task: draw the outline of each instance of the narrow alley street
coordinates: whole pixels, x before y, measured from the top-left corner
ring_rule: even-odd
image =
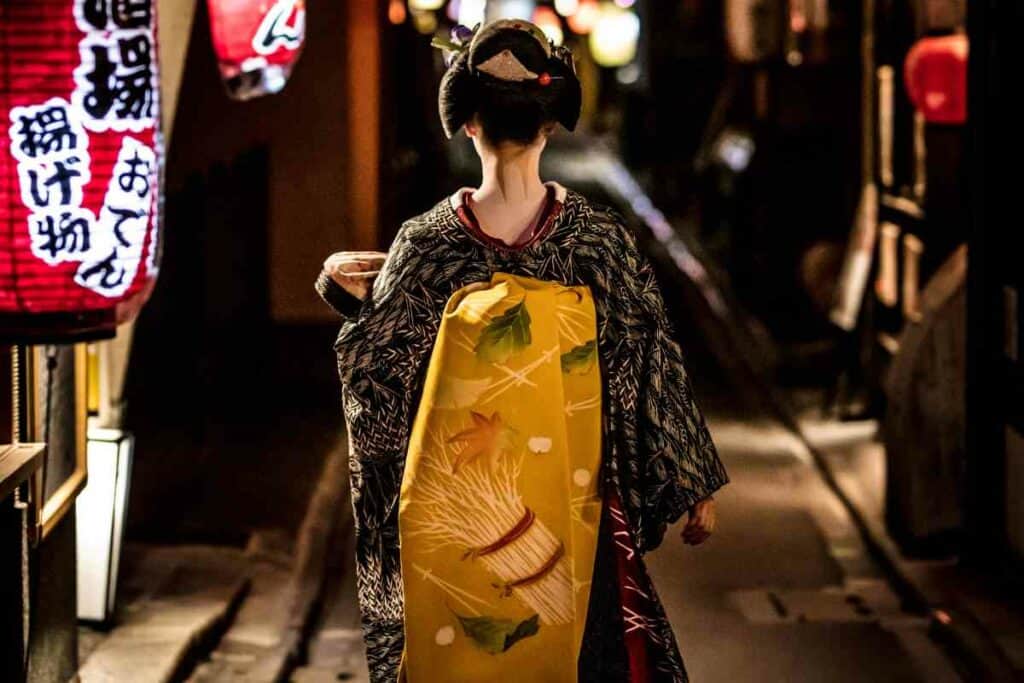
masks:
[[[617,205],[631,208],[661,245],[648,244],[699,401],[732,481],[716,495],[719,521],[712,539],[698,547],[684,545],[679,535],[685,518],[666,534],[663,544],[645,558],[675,631],[691,680],[698,682],[907,682],[950,683],[964,679],[933,635],[929,617],[909,610],[869,552],[859,530],[803,440],[771,413],[764,387],[742,370],[756,368],[759,350],[748,344],[738,310],[714,305],[726,300],[710,279],[695,278],[687,248],[674,231],[659,235],[656,210],[637,211],[652,205],[635,183],[622,182],[625,172],[598,152],[592,152],[584,165],[564,156],[561,170],[578,168],[587,171],[572,181],[596,194],[604,187]],[[295,683],[368,680],[355,586],[352,528],[344,463],[347,443],[327,444],[344,430],[335,409],[331,366],[298,364],[294,359],[307,356],[330,361],[324,352],[326,331],[302,338],[307,354],[295,354],[275,385],[294,385],[296,396],[246,410],[237,435],[251,442],[268,464],[289,457],[295,442],[280,435],[303,432],[305,448],[328,455],[337,471],[322,477],[318,488],[330,490],[315,517],[335,525],[334,536],[313,524],[313,545],[322,544],[327,566],[310,630],[286,624],[291,605],[281,587],[288,581],[285,561],[263,579],[256,572],[238,617],[226,616],[227,628],[205,652],[193,653],[199,665],[182,667],[191,683],[220,683],[285,679],[263,676],[260,670],[285,672]],[[262,468],[221,459],[196,520],[225,519],[246,513],[240,505],[224,510],[224,499],[213,493],[227,487],[249,486],[240,469],[257,481]],[[877,445],[876,420],[825,423],[815,432],[828,438],[811,446],[832,451]],[[274,496],[300,501],[315,473],[298,470],[288,483],[274,485]],[[268,419],[260,431],[247,426],[256,410],[264,410]],[[297,423],[295,429],[277,429],[286,415]],[[302,556],[301,540],[283,556]],[[596,168],[619,181],[601,183]],[[263,499],[254,483],[251,505]],[[281,342],[294,350],[298,336]],[[283,506],[295,515],[301,504]],[[107,679],[86,676],[86,683]],[[317,387],[303,395],[299,387]]]
[[[621,683],[681,678],[662,605],[693,683],[1014,683],[1024,680],[1024,285],[1019,233],[995,218],[1020,212],[1015,165],[1024,137],[1012,94],[1020,74],[1024,2],[941,0],[4,0],[0,27],[0,381],[0,683],[371,683],[496,683]],[[690,508],[641,559],[669,509]]]
[[[719,521],[713,537],[699,548],[683,544],[679,534],[686,518],[666,533],[663,545],[645,557],[693,681],[715,683],[719,681],[782,682],[854,681],[951,683],[963,679],[931,633],[928,617],[909,611],[869,552],[858,529],[837,494],[828,485],[806,442],[771,414],[764,386],[740,368],[756,367],[759,350],[749,347],[731,357],[729,349],[743,348],[748,332],[737,322],[739,310],[713,309],[722,296],[711,281],[697,279],[677,261],[687,248],[676,232],[658,235],[657,212],[636,211],[650,202],[623,170],[600,152],[561,156],[558,171],[570,176],[572,169],[583,169],[573,183],[596,194],[607,189],[613,202],[634,212],[661,245],[650,243],[648,256],[653,259],[698,398],[732,481],[716,495]],[[337,577],[325,576],[325,605],[309,639],[305,659],[290,678],[297,683],[368,680],[356,596],[351,532],[347,533],[344,559],[334,559]],[[844,423],[829,421],[812,433],[812,446],[835,452],[877,444],[877,421],[863,420]],[[201,681],[239,680],[213,676]]]
[[[733,479],[717,496],[719,517],[716,535],[700,548],[684,545],[679,537],[681,523],[667,533],[663,545],[646,558],[670,617],[692,681],[706,683],[725,681],[774,682],[907,682],[950,683],[961,680],[939,646],[927,636],[928,620],[902,611],[900,601],[870,557],[842,505],[822,479],[803,443],[769,418],[739,417],[717,403],[708,410],[712,432]],[[352,572],[346,572],[343,581],[332,589],[325,616],[311,640],[308,663],[291,678],[297,683],[367,680]],[[871,424],[854,426],[853,438],[862,438]]]
[[[702,548],[687,547],[671,531],[662,547],[647,559],[667,608],[693,681],[840,682],[851,681],[926,681],[936,683],[960,680],[938,647],[927,637],[925,619],[902,613],[899,600],[871,560],[842,506],[825,484],[800,441],[770,421],[718,417],[710,425],[733,480],[718,496],[719,520],[715,536]]]

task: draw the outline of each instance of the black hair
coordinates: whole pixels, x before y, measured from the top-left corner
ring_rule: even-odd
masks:
[[[517,20],[500,20],[487,25],[478,30],[468,46],[457,55],[442,80],[439,96],[439,108],[446,135],[450,137],[475,114],[479,118],[485,140],[493,144],[508,142],[527,144],[535,140],[545,125],[558,122],[570,130],[574,129],[579,115],[581,100],[580,85],[573,68],[570,53],[551,46],[538,28],[529,22]],[[507,49],[526,69],[534,73],[549,76],[518,81],[501,79],[476,68]]]

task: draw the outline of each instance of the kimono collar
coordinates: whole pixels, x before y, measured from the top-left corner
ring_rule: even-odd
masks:
[[[474,187],[465,186],[460,188],[455,192],[449,196],[448,200],[450,205],[453,210],[457,210],[462,202],[462,193],[476,189]],[[555,191],[555,200],[564,204],[567,193],[567,189],[556,181],[546,181],[543,185],[553,187]]]

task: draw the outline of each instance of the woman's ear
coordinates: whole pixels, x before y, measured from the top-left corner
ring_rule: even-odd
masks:
[[[467,136],[473,138],[477,136],[479,132],[479,128],[477,123],[474,116],[474,118],[467,121],[464,126]]]

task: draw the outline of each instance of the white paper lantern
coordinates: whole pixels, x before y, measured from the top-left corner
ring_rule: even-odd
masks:
[[[88,482],[76,501],[77,589],[78,619],[96,622],[107,622],[114,612],[118,573],[130,481],[133,438],[130,434],[114,429],[90,428],[88,434],[87,460]]]

